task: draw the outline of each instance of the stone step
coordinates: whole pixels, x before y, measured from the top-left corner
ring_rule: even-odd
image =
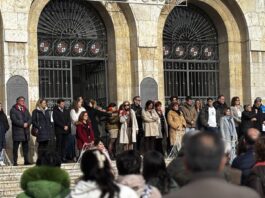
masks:
[[[14,166],[10,167],[6,166],[4,167],[0,167],[0,179],[1,177],[0,184],[0,197],[3,198],[15,198],[18,194],[22,192],[22,191],[20,187],[20,180],[21,176],[25,170],[31,167],[33,167],[33,165],[29,166]],[[73,163],[71,164],[64,164],[63,163],[62,168],[68,172],[71,182],[71,188],[75,188],[74,187],[78,179],[82,174],[79,167],[79,164],[75,164]]]

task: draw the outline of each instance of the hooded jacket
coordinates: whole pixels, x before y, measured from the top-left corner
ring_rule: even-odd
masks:
[[[24,173],[23,172],[20,183],[22,190],[23,188],[24,192],[18,195],[17,198],[62,198],[66,197],[69,193],[70,181],[68,174],[63,170],[57,167],[38,166],[27,169]]]

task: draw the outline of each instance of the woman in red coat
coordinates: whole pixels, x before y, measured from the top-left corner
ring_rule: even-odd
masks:
[[[85,144],[89,144],[89,143],[93,144],[94,142],[94,134],[90,119],[87,112],[82,112],[79,117],[78,122],[76,127],[76,131],[77,147],[79,151],[80,152]]]

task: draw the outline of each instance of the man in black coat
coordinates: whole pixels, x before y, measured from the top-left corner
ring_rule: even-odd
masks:
[[[216,110],[216,112],[219,116],[220,114],[220,116],[217,120],[218,125],[220,126],[220,122],[221,118],[224,114],[224,110],[228,107],[226,103],[225,102],[225,96],[223,95],[219,95],[217,99],[218,100],[214,102],[213,105]]]
[[[141,102],[141,100],[140,96],[135,96],[133,99],[133,104],[131,105],[131,109],[134,110],[136,116],[138,127],[139,131],[138,129],[137,139],[135,144],[134,149],[140,151],[141,149],[142,142],[144,135],[144,133],[142,121],[142,107],[140,106]]]
[[[62,162],[66,162],[66,147],[68,134],[70,133],[70,124],[71,126],[70,114],[68,110],[66,109],[65,108],[65,102],[63,99],[59,99],[57,102],[57,106],[53,108],[53,114],[54,126],[56,138],[56,149],[59,154],[61,158]]]
[[[10,112],[10,118],[12,122],[12,128],[13,148],[13,165],[17,167],[18,150],[20,142],[21,143],[22,143],[23,154],[24,158],[24,164],[26,165],[30,164],[28,160],[29,145],[30,135],[29,129],[31,124],[31,117],[29,112],[25,105],[25,97],[21,96],[17,98],[16,103],[11,109]]]
[[[0,166],[3,165],[5,165],[3,161],[3,159],[1,159],[4,156],[1,156],[3,148],[4,150],[6,146],[6,144],[5,135],[9,128],[9,126],[8,122],[7,117],[2,108],[2,104],[0,103]]]
[[[95,139],[97,139],[101,137],[100,131],[99,128],[100,122],[103,120],[110,118],[112,114],[107,112],[101,111],[93,107],[93,106],[90,101],[85,100],[84,107],[88,113],[89,117],[91,121]]]

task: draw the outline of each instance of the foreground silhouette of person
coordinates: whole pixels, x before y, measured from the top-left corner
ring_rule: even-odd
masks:
[[[171,198],[175,197],[180,198],[192,198],[196,197],[209,198],[234,198],[238,197],[243,198],[258,198],[259,196],[256,192],[249,188],[245,187],[240,187],[226,182],[224,178],[221,173],[223,170],[227,161],[224,152],[224,146],[223,142],[218,134],[207,132],[200,132],[189,138],[185,147],[185,158],[187,169],[192,172],[193,175],[190,183],[179,190],[179,191],[171,193],[164,198]]]

